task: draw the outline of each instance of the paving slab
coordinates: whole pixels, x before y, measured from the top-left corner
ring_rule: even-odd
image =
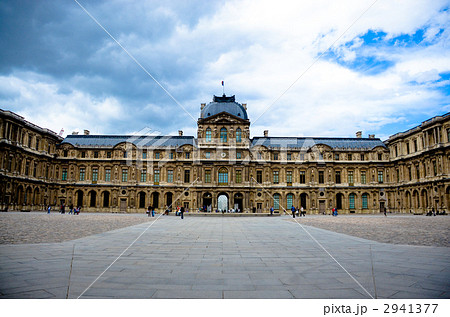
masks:
[[[54,243],[5,245],[0,245],[0,298],[77,298],[82,294],[81,298],[372,298],[450,298],[450,253],[448,247],[394,245],[367,240],[308,226],[301,227],[285,216],[261,218],[187,217],[183,220],[176,217],[161,217],[149,227],[149,223],[143,223],[74,240]],[[142,234],[134,244],[129,245]],[[311,239],[310,233],[316,240]]]

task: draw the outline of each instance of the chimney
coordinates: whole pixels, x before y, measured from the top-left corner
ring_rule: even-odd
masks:
[[[72,135],[78,135],[79,132],[75,131],[74,132],[73,130]]]
[[[362,138],[362,131],[357,131],[356,134],[357,139],[358,138]]]
[[[179,136],[183,136],[183,131],[181,130],[179,130],[178,133]]]
[[[88,130],[84,130],[84,135],[89,135],[90,133],[90,131]]]
[[[206,105],[206,103],[201,103],[201,110],[203,110]]]
[[[369,137],[370,139],[374,139],[375,138],[375,134],[369,134]]]
[[[268,137],[268,133],[269,131],[268,130],[264,130],[264,137]]]
[[[248,104],[244,103],[242,105],[245,110],[247,110],[247,105]]]

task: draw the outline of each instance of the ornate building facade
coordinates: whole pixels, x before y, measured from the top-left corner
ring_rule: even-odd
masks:
[[[61,204],[81,206],[84,211],[99,212],[144,212],[150,204],[160,211],[168,207],[183,206],[190,209],[211,211],[232,209],[252,213],[268,212],[272,205],[277,213],[290,209],[292,205],[306,209],[307,213],[324,213],[335,207],[342,213],[377,213],[381,211],[425,213],[433,208],[450,211],[450,114],[435,117],[408,131],[396,134],[384,142],[372,135],[364,139],[359,131],[354,138],[294,137],[270,137],[265,130],[264,136],[250,138],[250,121],[247,115],[247,106],[236,102],[234,96],[224,96],[217,96],[208,104],[202,104],[196,137],[186,136],[180,131],[178,136],[121,135],[90,135],[86,129],[84,135],[72,134],[63,139],[53,132],[39,127],[11,112],[1,110],[0,123],[0,205],[15,210],[43,210],[48,204],[56,206]]]

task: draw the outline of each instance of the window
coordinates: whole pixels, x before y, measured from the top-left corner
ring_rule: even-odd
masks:
[[[62,171],[62,180],[65,181],[67,180],[67,168],[63,168]]]
[[[340,184],[341,182],[341,173],[340,171],[336,171],[335,174],[335,182],[336,184]]]
[[[32,140],[32,138],[30,134],[28,137],[28,147],[31,148]]]
[[[260,160],[262,159],[262,154],[259,152],[257,152],[257,159]]]
[[[383,183],[383,171],[378,171],[378,183]]]
[[[414,152],[417,152],[418,150],[417,139],[414,139],[413,143],[414,147]]]
[[[334,155],[334,159],[337,161],[340,159],[339,154],[335,153]]]
[[[273,182],[274,184],[278,184],[279,182],[279,171],[273,171]]]
[[[173,159],[174,156],[172,151],[170,154],[169,152],[169,159]]]
[[[319,171],[319,183],[322,184],[324,183],[324,171]]]
[[[36,177],[37,175],[37,164],[35,161],[33,164],[33,177]]]
[[[228,183],[228,172],[226,168],[220,168],[218,174],[219,185],[227,185]]]
[[[167,173],[167,182],[169,183],[173,183],[173,170],[168,170]]]
[[[379,153],[378,156],[378,160],[382,160],[383,158],[382,157],[382,153]]]
[[[242,141],[242,133],[240,128],[239,127],[236,131],[236,142],[239,143]]]
[[[353,186],[354,181],[353,172],[354,171],[348,171],[348,182],[350,186]]]
[[[287,156],[287,160],[290,161],[292,160],[291,153],[288,153]]]
[[[361,184],[366,184],[366,171],[361,171]]]
[[[287,194],[286,199],[287,197],[287,210],[290,210],[293,205],[293,195],[291,194]]]
[[[111,180],[111,171],[110,169],[106,169],[105,172],[105,181],[108,182]]]
[[[409,180],[412,180],[412,169],[410,165],[408,168]]]
[[[450,142],[450,128],[448,128],[447,131],[447,142]]]
[[[226,143],[227,141],[227,129],[225,128],[221,128],[220,133],[220,139],[222,143]]]
[[[236,183],[242,183],[242,174],[241,170],[237,170],[236,173]]]
[[[94,158],[98,158],[99,156],[99,152],[98,151],[94,151]]]
[[[299,156],[300,161],[304,161],[305,157],[305,155],[304,154],[300,154],[300,158]]]
[[[141,173],[141,177],[140,181],[142,182],[146,182],[147,180],[147,171],[146,169],[142,169]]]
[[[262,175],[262,170],[257,170],[256,174],[256,178],[257,182],[261,184],[263,182]]]
[[[122,169],[122,182],[127,182],[128,180],[128,170],[126,169]]]
[[[147,152],[145,149],[142,153],[142,159],[147,159]]]
[[[160,153],[159,152],[155,152],[155,156],[154,154],[155,158],[156,159],[160,159]]]
[[[363,161],[365,161],[365,155],[363,154],[360,155],[360,160]]]
[[[396,144],[395,149],[395,157],[399,156],[398,155],[398,148]]]
[[[420,178],[420,172],[419,165],[417,165],[416,168],[416,179],[419,180]]]
[[[241,152],[236,152],[236,159],[241,159]]]
[[[211,170],[205,170],[205,183],[211,183]]]
[[[111,158],[112,157],[112,153],[109,151],[107,151],[107,158]]]
[[[27,161],[26,163],[25,170],[25,175],[29,175],[30,169],[30,162]]]
[[[205,154],[205,158],[208,159],[210,159],[210,155],[211,153],[210,152],[206,152]]]
[[[98,178],[98,168],[93,168],[92,173],[92,181],[97,182]]]
[[[208,128],[206,130],[206,142],[211,142],[211,130],[212,129]]]
[[[349,197],[349,209],[355,209],[355,194],[350,194]]]
[[[363,195],[362,193],[362,209],[368,209],[368,194],[364,193]]]
[[[188,169],[184,171],[184,182],[186,183],[190,183],[190,170]]]
[[[160,172],[157,168],[155,171],[154,169],[154,185],[159,185],[160,179]]]
[[[80,168],[79,173],[79,179],[80,181],[84,181],[85,179],[85,168]]]
[[[406,149],[408,155],[410,152],[410,145],[408,141],[406,144]]]
[[[81,158],[85,158],[86,156],[86,154],[83,150],[81,153]]]
[[[279,210],[280,208],[280,195],[278,194],[274,194],[273,198],[274,200],[274,208],[275,210]]]
[[[123,158],[127,158],[127,153],[125,150],[123,153]]]
[[[185,159],[190,159],[190,152],[185,152]]]
[[[36,150],[39,150],[39,146],[40,140],[38,139],[36,139]]]
[[[306,178],[305,171],[300,171],[300,178],[299,180],[300,184],[305,184],[306,182]]]
[[[433,170],[434,174],[433,176],[436,176],[437,174],[437,166],[436,161],[434,161],[432,162],[433,166]]]
[[[398,168],[397,170],[397,182],[401,181],[400,180],[400,172]]]
[[[278,156],[279,158],[278,154],[279,153],[274,153],[273,156],[273,160],[278,160],[279,159]]]
[[[352,160],[352,154],[347,154],[347,160],[350,161]]]
[[[287,171],[286,174],[286,181],[288,186],[292,186],[292,171]]]

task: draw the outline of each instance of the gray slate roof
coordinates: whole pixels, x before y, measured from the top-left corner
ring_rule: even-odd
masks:
[[[385,144],[380,139],[358,138],[330,138],[308,137],[256,137],[252,139],[251,145],[252,147],[260,145],[270,148],[283,148],[281,147],[292,148],[309,149],[315,145],[324,144],[334,149],[353,150],[361,149],[362,150],[369,150],[379,146],[386,148]]]
[[[166,147],[178,147],[186,144],[195,146],[195,140],[193,136],[139,136],[127,135],[123,136],[117,135],[68,135],[62,142],[61,144],[67,143],[77,147],[106,147],[110,148],[115,146],[120,143],[125,142],[131,143],[140,146],[150,147],[152,146],[157,147],[161,146]]]
[[[242,105],[236,102],[234,96],[229,97],[223,96],[222,97],[214,96],[213,98],[213,102],[211,102],[207,105],[201,110],[201,117],[202,119],[210,117],[220,113],[225,112],[237,117],[244,119],[249,119],[246,111]]]

